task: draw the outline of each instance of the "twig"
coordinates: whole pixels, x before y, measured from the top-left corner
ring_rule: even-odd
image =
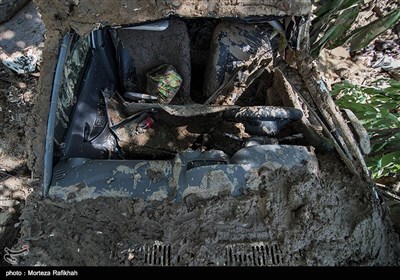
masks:
[[[400,196],[397,196],[399,195],[393,193],[393,192],[390,188],[385,185],[377,183],[375,183],[376,187],[378,187],[378,190],[385,195],[386,195],[400,202]]]
[[[400,146],[398,145],[394,146],[391,146],[390,148],[390,146],[381,150],[374,152],[368,155],[369,158],[382,155],[387,154],[394,152],[400,151]]]
[[[371,142],[377,141],[378,140],[382,138],[388,138],[400,132],[400,128],[389,128],[391,129],[375,130],[370,130],[371,132],[376,133],[378,134],[373,136],[371,138]]]

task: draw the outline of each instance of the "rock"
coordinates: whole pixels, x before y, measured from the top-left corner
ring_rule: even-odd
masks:
[[[5,66],[19,74],[23,74],[30,73],[34,72],[36,69],[37,63],[41,58],[41,51],[35,48],[31,48],[27,49],[26,54],[17,54],[15,58],[11,56],[6,58],[7,59],[2,60],[2,62]]]
[[[0,23],[7,21],[11,18],[22,8],[30,1],[28,0],[0,0],[0,9],[3,13],[0,13]]]
[[[398,69],[400,68],[400,60],[399,60],[388,55],[384,55],[379,59],[371,66],[374,68],[381,68],[384,70],[388,71]]]

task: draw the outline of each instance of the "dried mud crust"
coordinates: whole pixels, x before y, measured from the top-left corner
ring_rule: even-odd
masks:
[[[192,17],[196,17],[200,16],[205,17],[242,17],[250,15],[274,15],[279,16],[290,15],[306,15],[311,12],[311,0],[252,0],[243,2],[236,0],[212,0],[208,1],[188,0],[161,0],[107,1],[103,1],[100,6],[96,0],[88,0],[84,1],[74,0],[65,1],[61,0],[51,2],[40,0],[34,1],[44,13],[42,13],[47,28],[53,30],[69,31],[71,27],[81,34],[86,33],[98,26],[99,23],[107,23],[112,25],[129,24],[158,19],[172,15],[176,15]]]
[[[6,0],[0,2],[0,10],[2,11],[0,15],[0,23],[2,23],[8,20],[14,16],[20,9],[26,5],[29,0]]]
[[[19,249],[25,244],[29,244],[30,250],[28,255],[18,260],[19,265],[136,265],[153,264],[144,253],[150,247],[168,251],[169,261],[154,264],[185,265],[199,265],[232,264],[226,253],[233,247],[249,251],[248,246],[272,246],[279,254],[280,264],[299,265],[388,265],[399,264],[398,236],[394,233],[386,212],[382,206],[375,200],[366,183],[357,178],[349,177],[338,160],[324,156],[319,163],[325,170],[320,174],[311,173],[306,170],[259,170],[253,182],[262,186],[260,191],[248,194],[240,198],[233,198],[223,193],[211,200],[198,200],[194,198],[181,205],[169,203],[148,204],[141,200],[125,198],[101,198],[89,200],[64,202],[51,199],[41,199],[37,194],[30,197],[21,217],[22,225],[21,236],[14,248]],[[188,5],[200,6],[199,1],[109,1],[101,7],[92,1],[39,1],[48,30],[43,56],[45,60],[41,69],[41,80],[32,118],[28,118],[29,126],[35,129],[27,133],[31,152],[30,166],[37,176],[41,174],[44,140],[53,75],[62,35],[72,27],[83,35],[104,21],[113,24],[140,22],[169,15],[174,4],[181,10]],[[267,5],[262,9],[254,9],[261,1],[252,1],[247,10],[231,9],[232,13],[221,7],[220,1],[209,1],[206,8],[189,9],[182,15],[203,16],[214,16],[221,11],[225,17],[235,13],[243,15],[251,11],[263,14],[269,9]],[[284,3],[297,3],[310,1],[273,1]],[[257,240],[268,245],[254,245]],[[99,9],[109,13],[106,17]]]
[[[26,164],[28,155],[27,148],[27,139],[30,129],[25,120],[32,118],[31,113],[37,80],[35,76],[19,76],[0,64],[0,154],[0,261],[0,265],[8,265],[3,259],[4,247],[10,248],[15,243],[19,233],[19,216],[24,206],[24,201],[31,191],[30,186],[30,173]]]
[[[398,237],[390,225],[389,217],[369,187],[358,179],[347,174],[339,160],[330,156],[319,156],[322,172],[312,171],[304,167],[288,170],[281,166],[266,166],[259,169],[253,177],[254,191],[236,198],[222,192],[212,199],[201,199],[192,194],[180,205],[171,202],[147,203],[142,200],[127,198],[101,198],[69,202],[50,199],[41,200],[33,197],[28,201],[21,218],[23,224],[17,248],[29,244],[29,254],[19,259],[19,265],[233,265],[399,265],[398,246]],[[261,254],[263,250],[270,250],[269,256],[265,255],[260,263],[252,257]],[[235,259],[238,255],[247,256],[247,261]]]
[[[29,118],[31,118],[30,114],[32,109],[35,92],[35,87],[37,84],[37,78],[33,76],[18,76],[0,63],[0,121],[2,129],[0,131],[0,161],[0,166],[8,171],[12,171],[22,164],[27,157],[26,138],[29,128],[26,123]]]

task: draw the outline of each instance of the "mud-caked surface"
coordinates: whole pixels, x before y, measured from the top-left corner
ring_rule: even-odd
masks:
[[[26,3],[30,0],[6,0],[0,2],[0,10],[2,11],[0,14],[0,23],[2,23],[8,20],[14,16],[22,7],[26,5]]]
[[[33,77],[15,77],[11,71],[2,65],[0,65],[0,121],[2,125],[2,129],[0,131],[0,136],[2,140],[0,143],[0,151],[1,167],[9,172],[11,172],[24,163],[23,162],[27,155],[25,143],[25,134],[28,129],[26,125],[26,120],[30,118],[29,114],[31,110],[33,101],[34,93],[32,89],[37,82],[37,78]],[[11,134],[14,135],[13,138],[7,136]]]
[[[398,236],[393,230],[386,210],[369,186],[359,179],[348,174],[338,159],[328,156],[319,156],[320,171],[305,167],[295,167],[289,170],[279,165],[265,165],[250,175],[248,191],[239,197],[233,197],[224,191],[208,199],[197,197],[195,193],[185,197],[181,205],[166,201],[158,202],[146,202],[141,199],[104,197],[94,199],[62,201],[50,198],[42,200],[34,196],[29,199],[21,217],[22,226],[20,238],[15,248],[29,245],[29,253],[18,260],[19,265],[257,265],[399,265],[398,250]]]
[[[33,4],[28,4],[14,16],[12,20],[0,25],[0,150],[0,265],[10,265],[3,257],[5,248],[11,248],[18,237],[20,225],[19,216],[24,206],[24,201],[31,191],[31,180],[35,175],[28,169],[27,160],[29,152],[27,135],[32,134],[32,129],[28,123],[33,118],[32,109],[37,93],[35,89],[38,83],[39,63],[33,73],[19,75],[8,68],[1,62],[5,59],[18,56],[27,50],[38,50],[39,40],[44,28],[37,28],[39,19]],[[3,1],[5,5],[12,3],[19,5],[26,1]],[[13,12],[7,6],[4,11]],[[19,31],[24,30],[25,34]]]
[[[177,204],[171,201],[146,202],[141,199],[110,197],[78,200],[72,197],[64,201],[51,197],[43,200],[39,194],[39,184],[29,184],[28,176],[36,177],[41,174],[47,118],[55,65],[62,36],[71,29],[82,35],[101,25],[138,23],[171,15],[220,17],[274,14],[302,15],[310,12],[309,0],[287,1],[246,1],[246,5],[238,5],[238,1],[108,1],[99,6],[97,1],[38,1],[47,27],[45,47],[43,51],[44,61],[40,68],[39,90],[27,91],[36,87],[36,76],[26,76],[26,80],[19,80],[6,69],[1,69],[1,153],[1,180],[3,191],[1,226],[6,232],[1,246],[19,250],[28,244],[29,254],[17,257],[17,265],[399,265],[399,237],[393,230],[386,207],[375,196],[369,184],[349,174],[342,162],[333,155],[319,157],[321,172],[298,167],[288,170],[280,166],[263,166],[249,177],[249,190],[240,197],[232,197],[222,184],[220,193],[209,198],[196,197],[196,193],[186,196],[183,203]],[[31,185],[36,192],[29,197],[23,210],[22,205]],[[19,242],[12,245],[17,237]],[[27,152],[30,159],[26,162]],[[32,173],[26,169],[26,163]]]
[[[97,27],[99,23],[103,23],[113,25],[136,23],[176,15],[194,17],[244,17],[250,15],[258,16],[261,15],[272,15],[276,16],[291,15],[305,15],[311,12],[311,0],[253,0],[241,2],[236,0],[211,0],[207,1],[189,0],[164,0],[160,1],[154,0],[114,1],[108,0],[99,5],[97,1],[91,0],[82,1],[76,0],[59,0],[50,2],[41,0],[35,1],[43,13],[44,20],[48,29],[57,30],[69,31],[69,28],[74,28],[79,34],[84,34]]]

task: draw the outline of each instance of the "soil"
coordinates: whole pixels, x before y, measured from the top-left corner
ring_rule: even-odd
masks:
[[[79,201],[78,197],[65,201],[50,199],[43,200],[34,196],[30,197],[21,217],[22,229],[16,248],[29,244],[29,255],[19,259],[21,265],[177,265],[260,265],[251,255],[257,246],[272,250],[270,255],[265,255],[263,262],[269,265],[396,265],[396,252],[398,244],[395,233],[391,231],[386,212],[367,186],[351,176],[341,167],[341,163],[329,156],[321,156],[319,160],[322,168],[321,172],[306,167],[287,169],[282,166],[265,166],[250,178],[256,189],[241,197],[235,198],[221,191],[217,196],[205,199],[195,195],[188,196],[182,205],[165,201],[149,203],[139,199],[107,197]],[[240,255],[249,257],[240,261],[235,258]]]
[[[305,166],[288,169],[280,165],[264,166],[255,172],[249,181],[255,188],[239,198],[222,191],[210,199],[191,195],[179,205],[166,200],[149,202],[132,198],[103,197],[82,200],[71,197],[63,201],[53,195],[43,200],[39,193],[44,138],[52,77],[61,32],[72,27],[84,34],[92,29],[98,18],[114,19],[110,23],[121,24],[137,10],[144,6],[146,11],[136,18],[138,22],[162,16],[177,10],[181,13],[203,15],[211,12],[220,1],[210,1],[210,6],[204,7],[196,1],[133,1],[119,7],[114,6],[104,9],[112,12],[107,17],[90,1],[58,1],[54,2],[36,1],[49,10],[43,18],[59,17],[59,27],[48,26],[46,46],[42,57],[49,62],[43,65],[39,64],[35,73],[19,75],[0,65],[0,198],[0,241],[0,251],[7,247],[19,250],[25,245],[29,245],[29,254],[18,257],[18,265],[103,265],[108,266],[127,265],[375,265],[400,265],[398,204],[390,199],[390,212],[371,184],[349,173],[335,153],[317,153],[319,169]],[[380,77],[384,73],[359,60],[363,57],[370,57],[370,53],[350,54],[344,47],[333,51],[324,51],[321,57],[321,68],[330,85],[344,78],[361,84],[370,81],[370,77]],[[256,3],[245,7],[233,4],[221,5],[221,14],[244,13],[255,8]],[[260,13],[278,14],[282,11],[289,12],[283,1],[273,1],[275,5],[263,7]],[[4,24],[0,32],[1,53],[5,54],[10,43],[18,47],[12,51],[22,51],[26,46],[17,46],[13,40],[5,40]],[[32,2],[5,24],[14,24],[16,34],[25,34],[16,22],[27,15],[26,9]],[[39,40],[30,43],[31,47],[40,48],[43,37],[38,36]],[[302,1],[294,1],[293,10]],[[372,50],[379,52],[376,41]],[[398,44],[397,38],[389,39]],[[67,14],[72,16],[65,22]],[[1,265],[10,265],[4,261]]]
[[[374,67],[375,63],[385,55],[395,60],[400,61],[400,40],[399,23],[397,27],[388,30],[372,41],[368,47],[354,54],[348,46],[342,46],[332,50],[324,49],[321,51],[318,62],[318,68],[328,85],[329,86],[341,81],[345,80],[358,85],[366,85],[380,78],[392,78],[400,81],[399,66],[395,69],[387,69],[380,67]],[[378,4],[374,1],[370,1],[369,5],[364,6],[359,16],[356,20],[355,26],[363,26],[375,20],[384,16],[398,7],[398,1],[388,0],[386,1],[378,1]]]
[[[22,8],[30,1],[28,0],[12,0],[8,1],[2,1],[0,4],[0,9],[2,12],[0,15],[0,24],[10,19],[11,18]]]

